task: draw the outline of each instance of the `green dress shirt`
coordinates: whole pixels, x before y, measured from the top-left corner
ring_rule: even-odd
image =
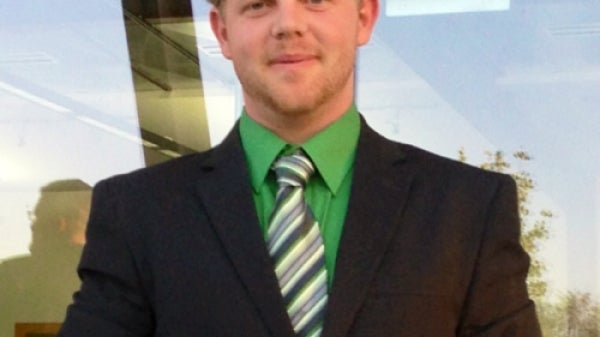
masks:
[[[325,253],[325,262],[328,275],[328,285],[332,285],[336,259],[349,199],[356,148],[360,131],[360,119],[356,107],[353,105],[342,117],[302,144],[288,144],[272,132],[249,117],[244,110],[240,119],[240,134],[244,151],[248,162],[254,201],[261,228],[266,238],[269,218],[274,206],[277,187],[275,175],[270,169],[272,164],[279,155],[291,153],[300,146],[313,162],[316,168],[316,173],[307,184],[305,191],[306,199],[318,221],[323,238]]]

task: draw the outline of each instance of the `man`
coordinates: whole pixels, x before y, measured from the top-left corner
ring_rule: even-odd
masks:
[[[91,186],[78,179],[67,179],[50,182],[40,189],[40,196],[34,209],[30,215],[32,235],[30,247],[31,255],[12,258],[0,264],[0,336],[13,337],[15,323],[36,322],[61,322],[64,318],[64,308],[70,303],[73,292],[79,288],[80,283],[75,270],[80,257],[85,238],[84,236],[90,208]]]
[[[525,281],[529,260],[519,243],[519,228],[514,182],[508,177],[468,167],[409,146],[384,140],[367,126],[353,105],[355,49],[368,41],[378,14],[378,0],[224,0],[215,2],[209,18],[224,55],[232,61],[243,89],[245,108],[241,119],[224,142],[212,150],[99,183],[96,187],[86,245],[79,269],[83,284],[74,301],[60,336],[370,336],[540,336],[533,303],[528,298]],[[285,235],[302,227],[302,235],[292,240]],[[290,265],[300,271],[287,278]],[[303,181],[315,170],[308,183]]]

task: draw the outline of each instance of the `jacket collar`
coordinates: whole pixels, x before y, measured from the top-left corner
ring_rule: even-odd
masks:
[[[336,264],[336,272],[327,307],[325,326],[322,337],[346,336],[359,309],[367,296],[367,291],[393,235],[409,195],[411,183],[415,172],[404,165],[406,155],[401,145],[384,139],[369,127],[361,117],[361,129],[354,167],[354,175],[350,199]],[[253,202],[249,174],[239,135],[238,124],[220,145],[209,151],[202,165],[203,173],[198,184],[198,192],[205,206],[206,211],[233,265],[237,271],[260,315],[273,336],[294,336],[279,289],[272,262],[265,245]],[[236,208],[229,207],[234,199]]]
[[[207,153],[207,157],[202,165],[203,172],[197,189],[209,218],[232,264],[236,270],[259,314],[265,323],[272,336],[295,336],[280,294],[279,287],[274,271],[274,267],[265,245],[253,201],[249,174],[239,135],[238,123],[222,143]]]
[[[327,309],[325,325],[322,337],[346,336],[359,309],[367,297],[367,291],[389,245],[394,232],[399,226],[399,221],[409,195],[414,173],[407,165],[403,165],[407,157],[401,145],[387,140],[374,131],[361,118],[361,131],[356,156],[351,194],[336,264],[336,271]]]

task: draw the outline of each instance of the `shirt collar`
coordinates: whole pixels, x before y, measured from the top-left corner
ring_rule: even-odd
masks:
[[[360,119],[354,103],[340,118],[326,128],[315,135],[303,144],[298,144],[309,156],[332,194],[336,194],[344,178],[352,166],[360,130]],[[244,111],[240,118],[240,134],[244,151],[248,162],[253,189],[258,192],[263,184],[273,162],[280,153],[288,144],[272,132],[255,121]]]

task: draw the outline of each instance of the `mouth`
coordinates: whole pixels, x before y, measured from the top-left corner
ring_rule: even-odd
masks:
[[[279,65],[283,66],[292,65],[296,65],[313,62],[317,60],[317,57],[313,55],[299,54],[286,54],[277,56],[269,61],[269,65],[273,66],[277,66]]]

